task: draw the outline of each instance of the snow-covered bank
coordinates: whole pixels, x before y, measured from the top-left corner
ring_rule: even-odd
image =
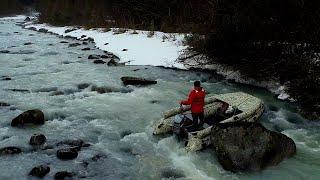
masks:
[[[182,69],[186,68],[180,63],[176,62],[181,52],[187,48],[187,46],[183,45],[184,34],[172,34],[160,32],[153,32],[133,30],[124,30],[116,28],[113,28],[108,31],[104,29],[93,29],[87,30],[83,28],[69,27],[56,27],[46,24],[26,24],[24,28],[32,28],[38,31],[44,29],[51,33],[59,35],[63,37],[72,37],[81,40],[85,40],[89,38],[93,40],[97,48],[114,54],[120,58],[122,62],[129,62],[128,65],[147,65],[158,66],[173,67]]]
[[[278,99],[294,101],[286,92],[286,87],[280,84],[276,81],[259,81],[244,76],[238,71],[220,64],[213,64],[201,55],[181,61],[181,59],[189,46],[183,45],[185,34],[154,32],[113,28],[108,31],[102,28],[90,29],[89,30],[77,27],[57,27],[46,24],[38,24],[33,21],[24,23],[25,28],[39,31],[43,30],[64,37],[71,37],[80,40],[92,39],[98,49],[110,52],[119,57],[122,62],[128,62],[129,65],[146,65],[172,67],[182,69],[188,69],[192,67],[210,70],[215,70],[219,74],[223,76],[228,80],[232,80],[238,83],[251,85],[267,89],[277,95]]]

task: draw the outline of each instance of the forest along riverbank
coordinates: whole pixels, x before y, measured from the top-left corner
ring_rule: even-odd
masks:
[[[63,39],[49,33],[45,34],[23,29],[15,24],[21,20],[7,19],[0,22],[0,75],[4,77],[0,82],[0,120],[0,147],[16,147],[18,148],[2,149],[0,165],[1,178],[12,179],[27,179],[33,168],[43,165],[44,173],[51,169],[44,178],[50,178],[61,175],[99,179],[111,178],[118,179],[150,179],[173,178],[208,179],[259,179],[263,178],[318,179],[320,172],[319,158],[320,154],[319,130],[320,124],[316,122],[310,122],[300,116],[296,111],[296,107],[289,103],[277,100],[274,95],[262,89],[243,86],[236,84],[231,84],[208,73],[192,71],[184,71],[148,66],[107,66],[107,64],[94,64],[89,55],[108,56],[108,52],[104,52],[96,48],[94,43],[88,42],[84,43],[74,39]],[[277,166],[268,168],[260,173],[233,173],[224,170],[210,150],[188,154],[180,143],[173,136],[160,139],[152,135],[152,123],[161,118],[161,113],[170,108],[177,106],[176,102],[185,98],[194,80],[202,80],[204,88],[211,94],[244,91],[260,98],[265,102],[266,110],[261,118],[262,124],[270,130],[280,132],[293,139],[297,146],[297,154],[292,158],[285,160]],[[27,126],[23,128],[11,127],[12,120],[22,113],[32,109],[40,109],[43,113],[44,125],[36,126]],[[124,86],[120,79],[125,76],[132,76],[155,80],[158,83],[150,86]],[[58,151],[70,148],[76,148],[77,155],[72,149],[69,155],[77,158],[64,161],[60,159],[67,151]],[[44,143],[44,148],[37,149],[30,145]],[[5,155],[8,151],[19,153],[15,155]],[[42,121],[42,113],[39,116]]]

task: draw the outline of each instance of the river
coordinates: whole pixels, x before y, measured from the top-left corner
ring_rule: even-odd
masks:
[[[67,45],[78,41],[60,38],[54,35],[41,33],[23,29],[15,24],[17,20],[0,20],[0,50],[8,50],[12,53],[0,53],[0,76],[9,76],[13,79],[9,81],[0,80],[0,101],[10,103],[11,107],[0,107],[0,148],[8,146],[17,146],[23,149],[23,154],[11,156],[0,156],[0,179],[28,179],[28,172],[35,166],[42,164],[48,164],[52,170],[44,179],[51,179],[57,171],[71,171],[77,174],[77,178],[92,179],[164,179],[168,178],[195,179],[320,179],[320,123],[306,120],[297,113],[295,105],[277,100],[273,94],[265,90],[231,83],[208,73],[167,69],[159,67],[139,66],[110,67],[99,64],[93,64],[87,57],[91,54],[104,54],[99,50],[94,48],[94,44],[82,45],[73,48]],[[163,111],[177,106],[178,101],[185,98],[194,80],[203,80],[203,86],[209,93],[221,93],[243,91],[259,97],[264,101],[266,109],[260,121],[268,128],[285,134],[294,140],[297,146],[297,154],[292,158],[285,160],[277,166],[270,167],[261,172],[249,173],[231,173],[223,169],[210,149],[194,153],[188,153],[184,150],[184,146],[171,136],[165,137],[153,137],[152,132],[152,124],[161,117]],[[62,140],[71,139],[81,139],[92,146],[80,150],[78,158],[68,161],[62,161],[56,158],[56,149],[51,149],[34,151],[28,144],[29,138],[35,133],[41,133],[47,136],[48,144],[54,144]],[[35,108],[40,109],[45,113],[47,121],[43,126],[37,127],[16,128],[10,127],[11,120],[24,111]],[[156,79],[159,84],[143,87],[124,87],[120,79],[123,76],[135,76]],[[112,89],[116,92],[100,94],[87,88],[78,90],[77,86],[84,83]],[[51,96],[54,91],[63,91],[63,95]],[[12,91],[8,89],[25,89],[31,92]],[[92,51],[80,51],[86,47],[91,47]],[[91,159],[98,154],[101,158],[95,161]],[[23,45],[29,42],[34,43],[29,45]],[[66,40],[67,44],[59,43]]]

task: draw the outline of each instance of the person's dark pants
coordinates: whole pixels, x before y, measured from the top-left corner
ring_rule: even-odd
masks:
[[[193,123],[193,127],[194,125],[195,130],[197,130],[203,126],[204,122],[204,114],[203,112],[201,113],[192,113]],[[197,122],[200,120],[200,123]]]

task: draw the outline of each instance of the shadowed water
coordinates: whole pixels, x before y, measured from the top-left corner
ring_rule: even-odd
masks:
[[[320,137],[319,132],[320,124],[315,122],[309,122],[296,113],[296,107],[285,102],[278,101],[273,94],[261,89],[231,84],[205,73],[170,70],[156,67],[142,66],[109,67],[105,65],[95,64],[86,58],[91,54],[103,54],[100,50],[80,51],[87,46],[94,50],[94,44],[71,47],[67,46],[76,40],[65,40],[71,43],[59,43],[63,40],[53,35],[32,32],[15,25],[15,21],[0,21],[0,50],[7,50],[12,53],[0,53],[0,76],[9,76],[13,80],[5,81],[0,80],[0,101],[10,103],[11,107],[0,107],[0,148],[7,146],[17,146],[22,148],[24,152],[18,155],[10,156],[0,156],[0,179],[28,179],[27,173],[35,166],[42,164],[48,164],[52,169],[45,179],[51,179],[56,172],[66,170],[76,173],[78,178],[91,179],[237,179],[318,179],[320,175]],[[178,101],[185,98],[194,80],[203,80],[203,86],[211,93],[222,93],[240,91],[244,91],[263,99],[266,105],[266,110],[261,119],[266,128],[284,133],[293,139],[297,146],[297,155],[290,159],[284,161],[278,165],[257,173],[233,173],[223,170],[211,150],[207,150],[195,153],[186,153],[183,147],[174,137],[161,138],[152,136],[152,123],[161,118],[162,112],[176,106]],[[49,149],[41,151],[35,151],[27,144],[33,133],[42,133],[46,135],[48,143],[52,145],[62,140],[71,139],[81,139],[92,145],[80,151],[77,159],[69,161],[62,161],[56,158],[56,149]],[[43,110],[48,121],[41,127],[15,128],[10,127],[11,120],[23,111],[36,108]],[[123,76],[140,76],[146,78],[156,79],[158,84],[145,87],[124,87],[120,79]],[[93,86],[114,90],[114,92],[100,94],[96,91],[92,91]],[[34,43],[29,45],[23,45],[29,42]]]

